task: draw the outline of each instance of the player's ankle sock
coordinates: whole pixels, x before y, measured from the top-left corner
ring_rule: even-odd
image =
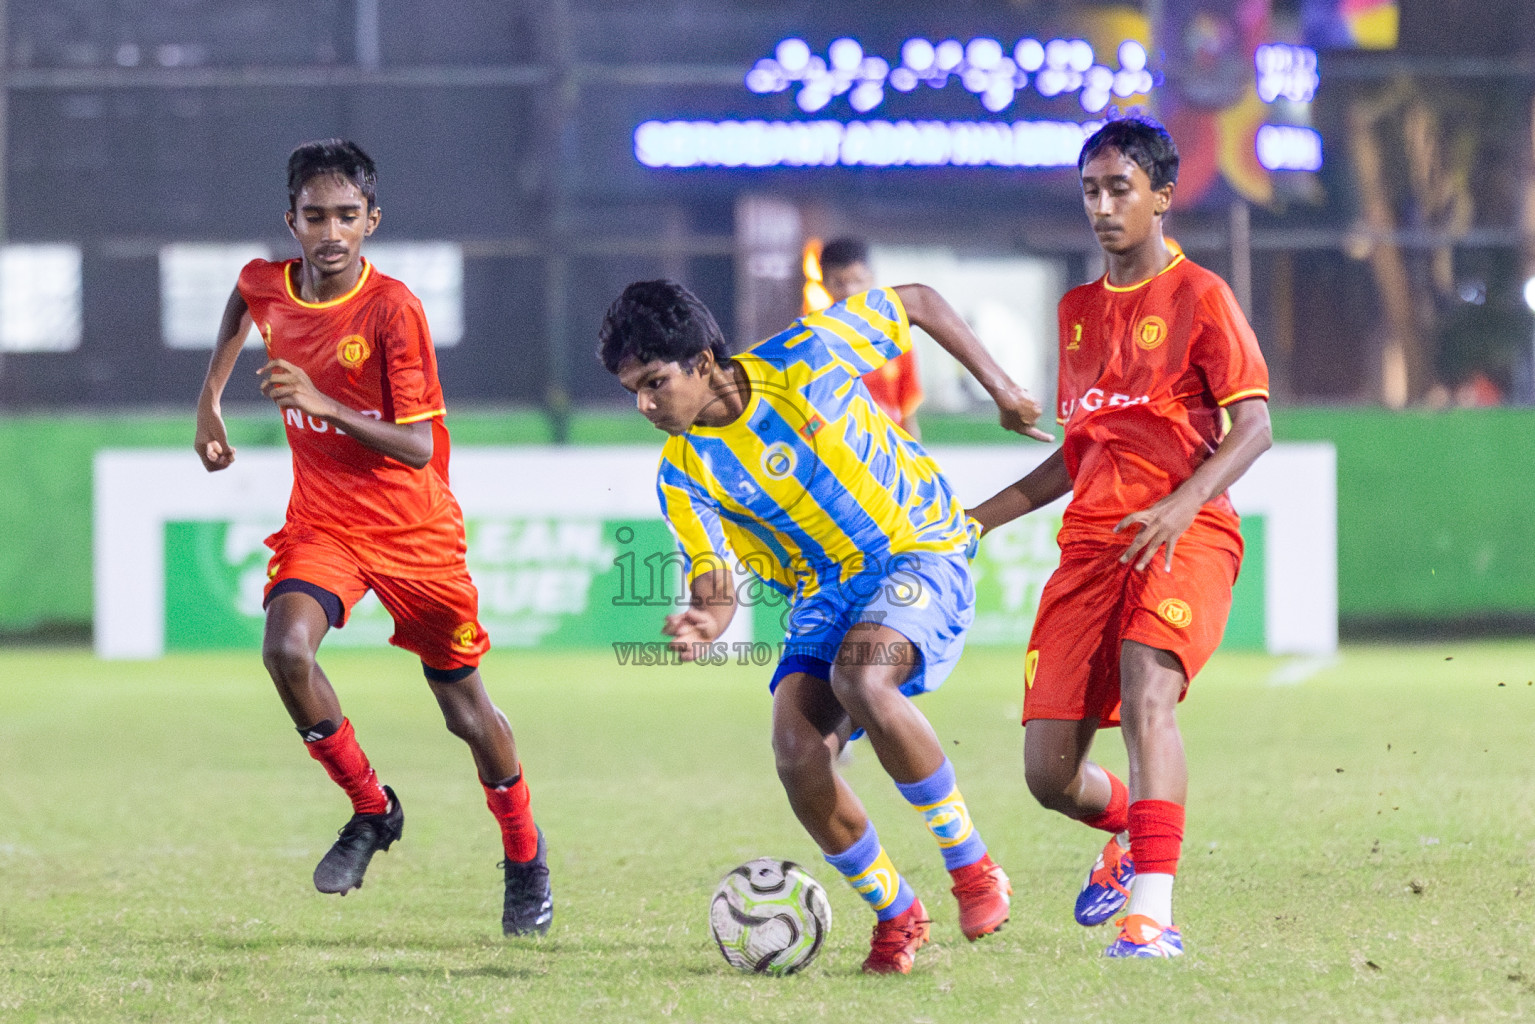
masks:
[[[946,757],[939,769],[926,779],[907,784],[897,782],[896,786],[906,800],[922,815],[929,830],[938,843],[947,869],[951,871],[977,862],[987,853],[987,847],[972,822],[964,799],[957,787],[955,771],[951,762]]]
[[[533,859],[537,851],[537,832],[530,806],[530,794],[523,775],[520,771],[515,777],[495,783],[481,782],[486,794],[487,805],[501,828],[504,850],[509,861],[520,863]]]
[[[334,734],[339,728],[331,719],[325,719],[311,726],[296,729],[305,743],[311,743],[324,739]]]
[[[1171,893],[1181,851],[1185,820],[1185,808],[1179,804],[1157,800],[1139,800],[1131,805],[1128,812],[1131,850],[1137,873],[1132,885],[1128,913],[1148,916],[1164,927],[1172,924]]]
[[[388,810],[388,799],[365,754],[357,742],[349,719],[344,719],[329,735],[313,740],[306,740],[306,748],[312,757],[321,763],[330,777],[346,792],[352,803],[354,812],[360,814],[380,814]]]
[[[850,884],[874,910],[879,920],[890,920],[905,912],[915,900],[914,892],[906,881],[896,870],[880,843],[872,821],[863,836],[845,851],[837,854],[823,854],[827,862],[842,874]]]
[[[1093,828],[1117,834],[1125,832],[1128,828],[1129,821],[1128,814],[1129,805],[1128,790],[1123,782],[1105,769],[1111,788],[1111,794],[1108,804],[1102,812],[1095,816],[1082,819],[1083,823]]]
[[[1172,924],[1172,894],[1175,876],[1170,874],[1154,873],[1138,873],[1131,882],[1129,901],[1125,912],[1127,916],[1137,914],[1147,916],[1164,928]]]

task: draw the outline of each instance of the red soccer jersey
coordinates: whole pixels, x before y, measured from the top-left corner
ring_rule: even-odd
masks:
[[[876,404],[895,422],[905,430],[909,418],[922,403],[923,395],[914,349],[888,361],[862,378]]]
[[[255,259],[242,270],[237,286],[272,358],[282,358],[304,369],[319,391],[363,415],[400,424],[432,420],[434,447],[431,463],[420,471],[364,446],[327,422],[291,409],[282,410],[294,468],[294,482],[287,513],[288,522],[324,531],[344,544],[365,568],[387,575],[419,579],[463,559],[465,544],[462,514],[448,487],[449,436],[443,421],[445,411],[429,330],[419,301],[404,284],[377,272],[366,261],[358,284],[343,297],[318,304],[301,300],[296,282],[299,260],[276,263]]]
[[[1079,540],[1129,542],[1111,531],[1127,515],[1147,508],[1182,484],[1214,451],[1224,435],[1221,407],[1243,399],[1268,396],[1268,371],[1255,337],[1225,281],[1179,254],[1159,275],[1134,285],[1117,288],[1104,279],[1069,290],[1058,306],[1060,340],[1058,421],[1064,424],[1064,458],[1073,482],[1073,497],[1064,517],[1061,544]],[[1224,493],[1203,509],[1234,531],[1238,520]]]

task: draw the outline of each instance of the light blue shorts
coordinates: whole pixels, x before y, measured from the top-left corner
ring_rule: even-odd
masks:
[[[799,671],[829,681],[833,663],[847,631],[857,623],[873,622],[896,630],[917,648],[920,660],[900,690],[909,697],[939,688],[962,655],[965,633],[974,619],[975,592],[968,561],[962,554],[906,553],[889,556],[870,570],[849,579],[824,583],[818,592],[793,604],[788,613],[784,652],[768,687],[773,691],[785,676]],[[870,658],[878,658],[881,652],[869,651]]]

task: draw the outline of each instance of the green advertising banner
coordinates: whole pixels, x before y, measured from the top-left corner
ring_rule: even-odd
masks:
[[[555,516],[472,518],[467,520],[468,565],[480,593],[481,619],[496,647],[560,649],[609,647],[641,657],[639,646],[657,642],[662,618],[679,607],[680,561],[668,529],[660,519]],[[165,523],[165,645],[168,650],[259,647],[263,624],[262,599],[270,553],[263,540],[281,526],[281,519],[255,517],[247,519],[170,521]],[[1057,563],[1058,514],[1020,519],[987,535],[972,566],[977,590],[976,618],[967,640],[973,646],[1026,645],[1041,591]],[[1264,567],[1264,517],[1249,514],[1241,524],[1247,548],[1226,634],[1226,648],[1263,649],[1265,641]],[[326,640],[332,646],[378,646],[386,643],[394,628],[387,613],[371,593],[356,606],[347,625]],[[773,646],[783,639],[784,599],[762,586],[748,589],[750,622],[739,638]]]
[[[480,617],[495,646],[539,648],[604,647],[618,640],[656,639],[663,616],[673,609],[678,590],[672,537],[661,520],[560,517],[467,519],[468,565],[480,594]],[[175,521],[165,523],[165,640],[167,649],[203,649],[259,646],[263,625],[262,599],[270,553],[262,541],[281,526],[281,520]],[[326,639],[332,646],[375,646],[386,643],[394,628],[389,615],[371,593],[356,605],[346,626]]]

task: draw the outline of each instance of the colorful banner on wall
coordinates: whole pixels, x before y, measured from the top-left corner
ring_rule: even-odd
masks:
[[[674,546],[654,506],[655,451],[647,448],[466,450],[454,454],[454,481],[468,524],[468,562],[480,591],[483,622],[497,647],[542,650],[612,648],[619,657],[653,657],[663,616],[677,609],[681,591]],[[286,451],[245,451],[232,469],[210,476],[180,451],[102,452],[96,466],[96,648],[103,657],[157,657],[166,650],[259,646],[267,550],[261,542],[280,524],[291,475]],[[1336,647],[1336,567],[1333,453],[1328,445],[1280,446],[1263,458],[1232,493],[1244,516],[1248,552],[1227,633],[1227,646],[1283,653],[1328,653]],[[1041,589],[1058,559],[1059,504],[988,535],[973,565],[978,613],[968,641],[975,646],[1025,644]],[[963,500],[974,503],[1023,475],[1050,449],[997,446],[934,450]],[[768,662],[783,633],[783,600],[757,587],[723,640],[733,657]],[[386,643],[393,627],[385,610],[370,596],[355,608],[351,621],[325,641],[332,646],[376,646]]]

